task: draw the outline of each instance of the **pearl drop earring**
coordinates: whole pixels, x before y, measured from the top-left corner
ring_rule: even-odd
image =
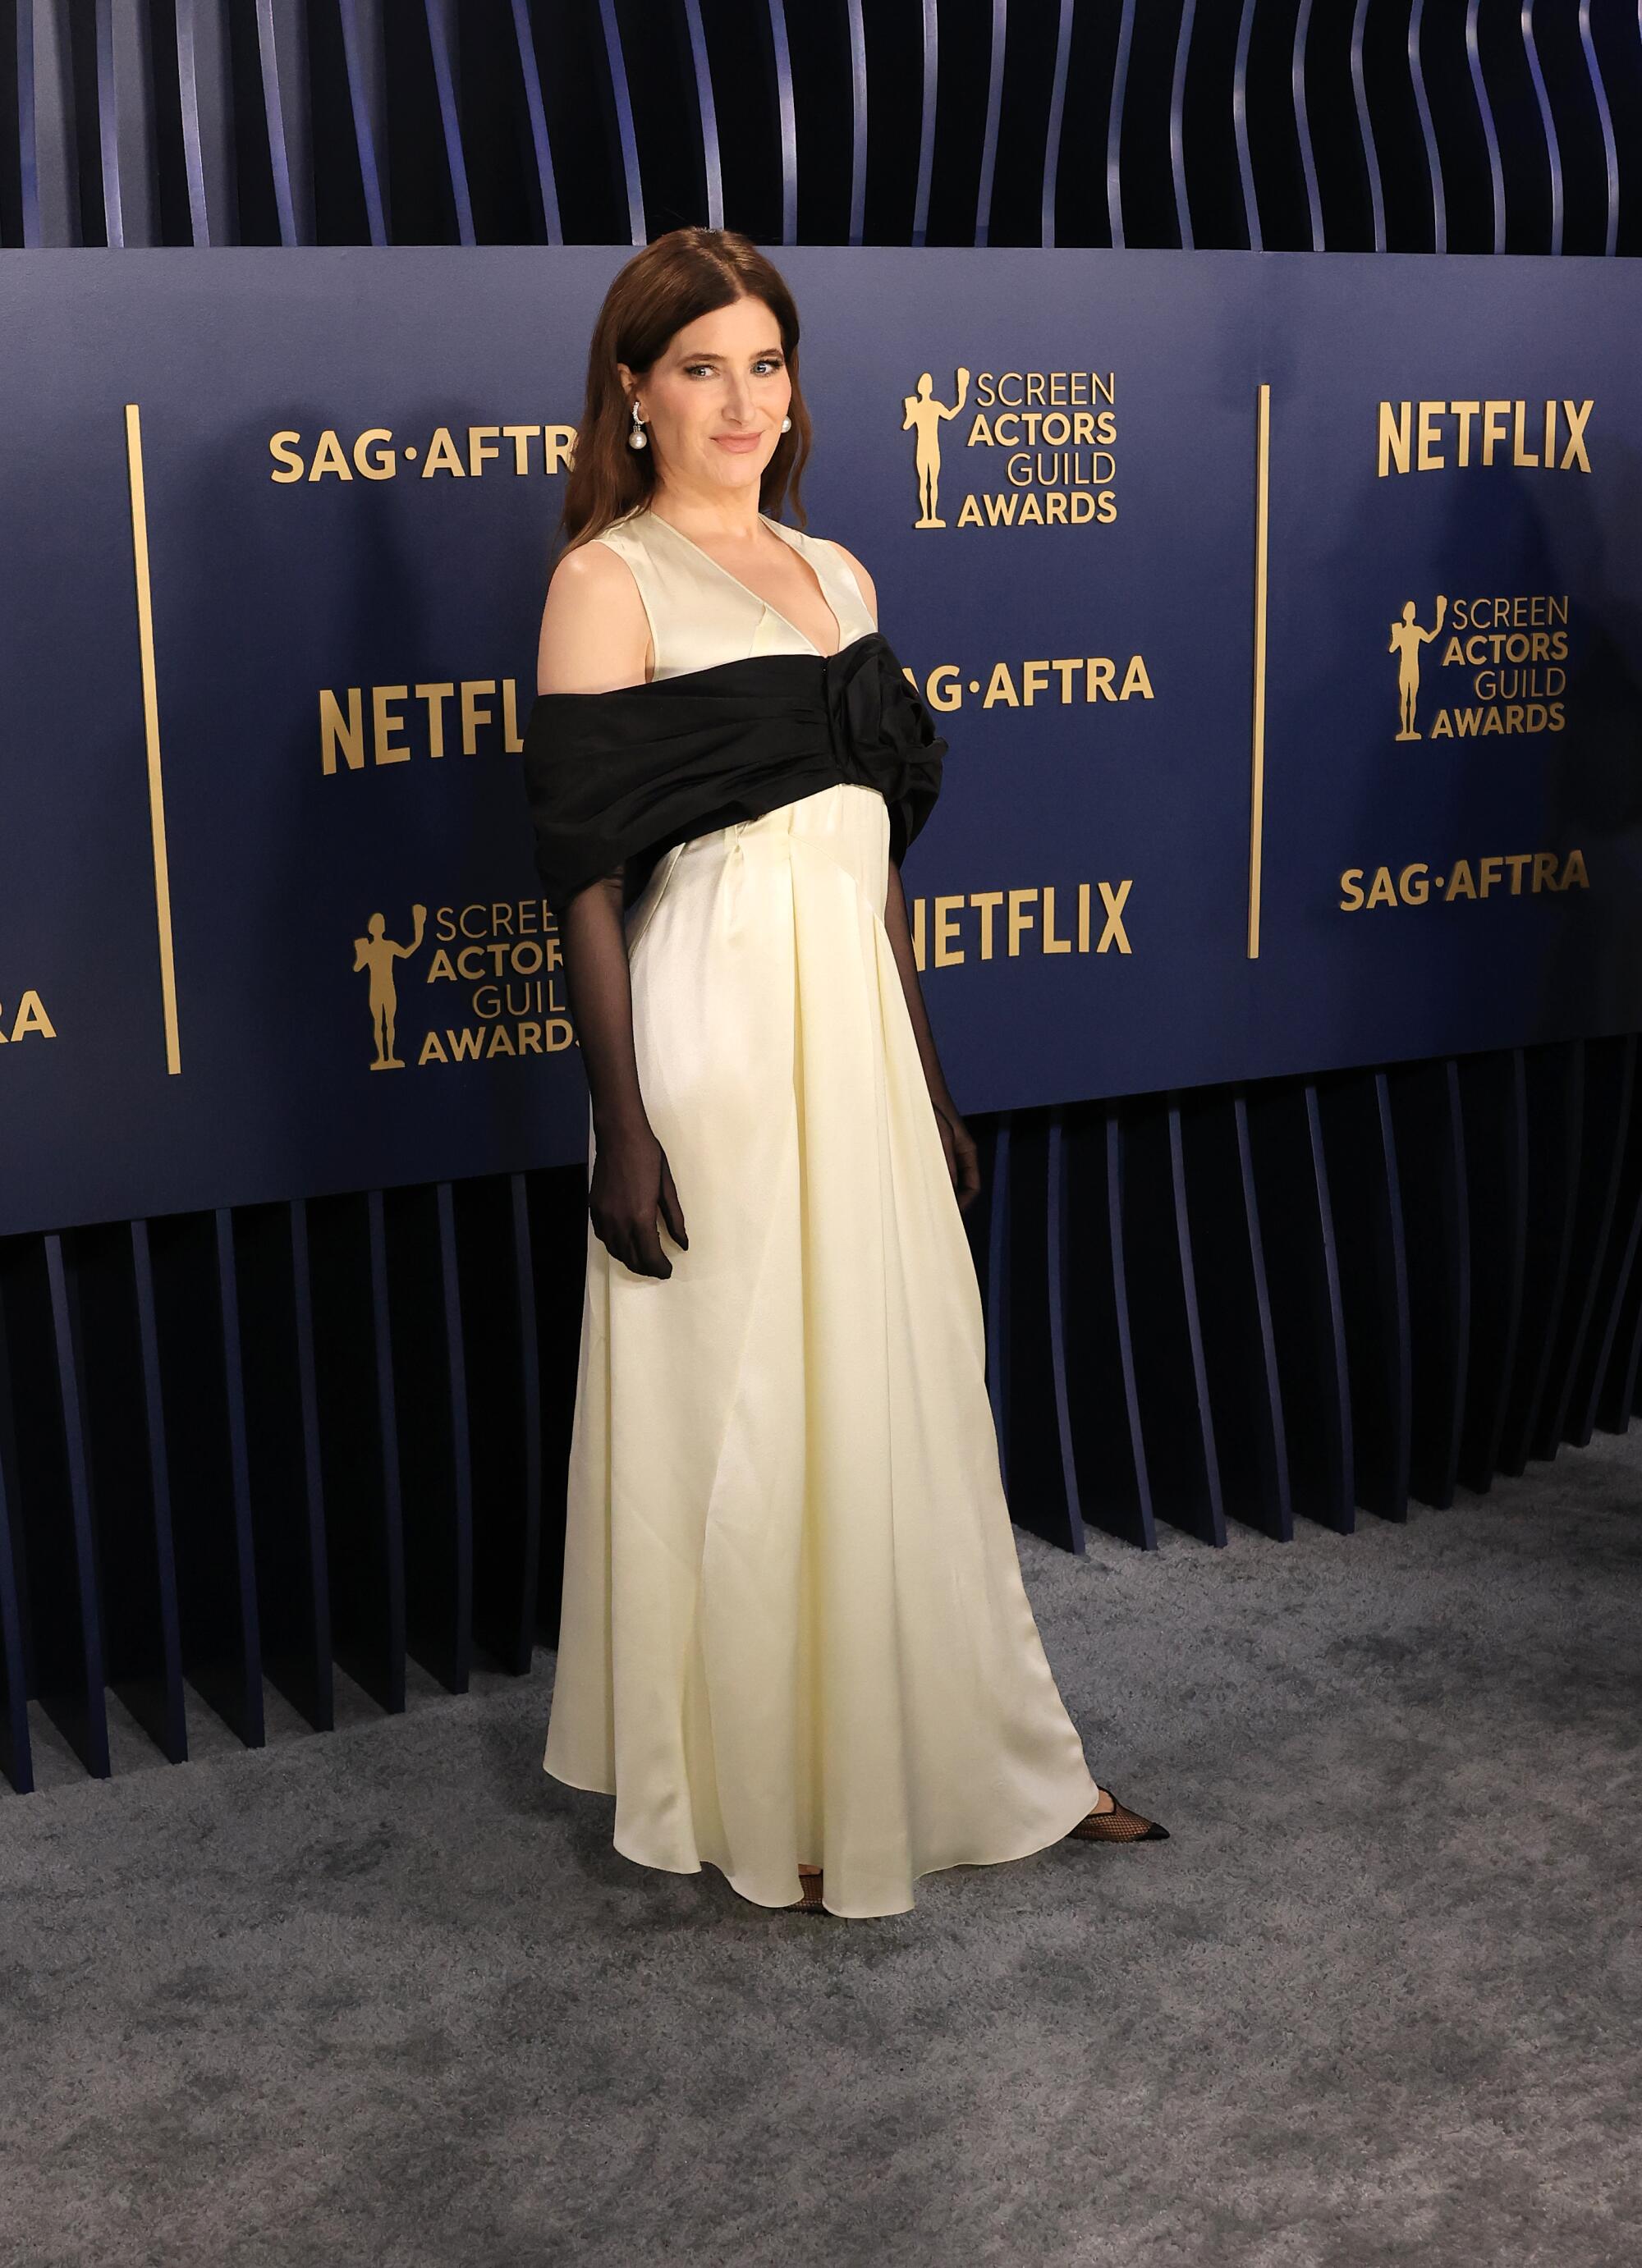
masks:
[[[640,416],[639,406],[636,400],[631,406],[632,425],[628,437],[629,446],[636,450],[649,446],[648,438],[643,430],[643,422]]]
[[[790,416],[784,416],[780,430],[784,432],[792,429],[792,420]]]

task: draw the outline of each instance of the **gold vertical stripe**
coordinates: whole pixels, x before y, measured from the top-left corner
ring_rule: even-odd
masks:
[[[167,1066],[168,1073],[180,1073],[180,1049],[156,676],[148,538],[139,406],[132,402],[125,407],[134,556],[156,903]]]
[[[1258,389],[1251,803],[1248,886],[1248,958],[1259,957],[1260,936],[1264,783],[1265,695],[1267,625],[1270,429],[1270,385],[1263,381]]]

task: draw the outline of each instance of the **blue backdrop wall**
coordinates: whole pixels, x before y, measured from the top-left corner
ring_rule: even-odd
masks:
[[[478,1653],[517,1668],[552,1631],[585,1209],[578,1074],[523,937],[534,894],[512,761],[590,311],[630,245],[686,218],[743,226],[777,253],[799,290],[822,445],[806,487],[813,526],[861,548],[897,613],[885,628],[951,729],[950,794],[909,861],[932,1015],[988,1167],[973,1233],[1014,1516],[1078,1550],[1086,1520],[1146,1545],[1163,1520],[1209,1543],[1432,1505],[1631,1415],[1642,1348],[1642,1148],[1635,1102],[1635,330],[1642,40],[1631,6],[1307,3],[770,6],[349,0],[11,0],[0,12],[0,379],[9,429],[0,913],[0,1763],[25,1787],[41,1739],[106,1771],[111,1690],[173,1758],[202,1701],[255,1742],[270,1681],[323,1727],[339,1667],[391,1710],[413,1660],[460,1688]],[[396,977],[403,1069],[374,1076],[366,968],[374,933],[409,946]],[[1096,430],[1020,438],[1010,372],[1086,388]],[[942,401],[940,528],[919,527],[905,399]]]

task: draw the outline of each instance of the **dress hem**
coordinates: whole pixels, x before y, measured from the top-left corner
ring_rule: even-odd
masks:
[[[961,1867],[986,1867],[1010,1863],[1035,1855],[1066,1837],[1093,1808],[1093,1801],[1080,1798],[1080,1807],[1065,1826],[1026,1846],[983,1857],[948,1859],[916,1870],[910,1879],[915,1884],[927,1875]],[[700,1859],[693,1866],[677,1867],[626,1849],[618,1838],[612,1846],[631,1863],[676,1875],[697,1874],[712,1867],[743,1901],[771,1911],[788,1911],[799,1900],[764,1900],[740,1887],[731,1874],[713,1859]],[[916,1900],[910,1896],[903,1905],[862,1911],[834,1907],[822,1896],[824,1910],[840,1918],[888,1918],[916,1910]],[[542,1771],[565,1786],[614,1798],[615,1788],[570,1778],[566,1773],[544,1762]],[[1098,1798],[1100,1784],[1090,1776]]]

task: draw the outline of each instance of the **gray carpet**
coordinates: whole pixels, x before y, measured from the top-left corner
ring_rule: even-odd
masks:
[[[90,1784],[44,1734],[44,1793],[0,1803],[0,2259],[79,2268],[496,2268],[1032,2263],[1304,2268],[1387,2262],[1580,2268],[1642,2260],[1637,1903],[1642,1436],[1633,1432],[1440,1513],[1340,1540],[1309,1528],[1286,1550],[1241,1532],[1223,1554],[1172,1536],[1154,1557],[1096,1541],[1081,1563],[1017,1533],[1040,1628],[1098,1776],[1173,1828],[1169,1843],[1127,1849],[1065,1844],[1012,1865],[926,1876],[915,1913],[869,1923],[768,1913],[740,1902],[718,1874],[656,1874],[613,1852],[607,1801],[561,1788],[539,1770],[552,1662],[457,1700],[424,1686],[397,1721],[352,1700],[344,1730],[314,1739],[278,1712],[269,1749],[247,1754],[201,1711],[196,1761],[168,1769],[127,1728],[114,1782]]]

